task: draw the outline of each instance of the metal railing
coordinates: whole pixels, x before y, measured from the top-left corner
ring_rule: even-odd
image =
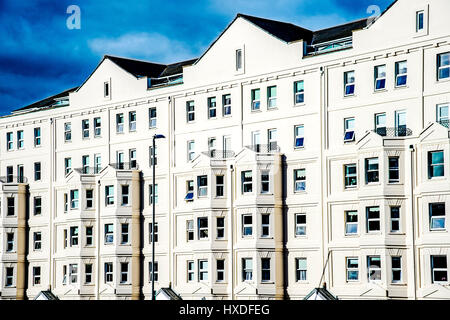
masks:
[[[378,128],[374,130],[373,131],[381,136],[388,137],[402,137],[411,136],[413,132],[412,131],[411,129],[404,127],[385,127],[381,128]]]
[[[246,146],[245,147],[257,153],[276,153],[280,152],[280,147],[276,144],[278,143],[272,142],[274,143],[266,144],[258,144],[254,145]]]
[[[211,158],[212,159],[216,159],[218,160],[223,159],[227,159],[232,158],[235,156],[235,152],[234,151],[224,150],[210,150],[212,151],[203,152],[201,153]]]
[[[444,120],[444,119],[440,120],[437,122],[448,129],[450,129],[449,124],[449,120],[447,119]]]
[[[81,174],[97,174],[104,168],[87,167],[83,167],[85,168],[74,168],[73,170]]]
[[[113,163],[109,164],[109,165],[117,170],[138,170],[139,168],[138,164],[134,162],[124,162],[122,163]]]
[[[11,176],[1,176],[0,178],[0,182],[3,183],[19,184],[20,183],[28,183],[28,179],[25,177],[18,176],[14,176],[10,175]]]

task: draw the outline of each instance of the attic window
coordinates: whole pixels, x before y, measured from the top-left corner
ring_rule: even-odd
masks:
[[[236,71],[242,71],[242,49],[237,49],[235,55],[236,53]]]
[[[109,97],[110,95],[110,89],[109,82],[104,82],[104,97]]]
[[[419,32],[423,30],[424,28],[424,14],[425,14],[423,10],[421,11],[416,12],[416,32]]]

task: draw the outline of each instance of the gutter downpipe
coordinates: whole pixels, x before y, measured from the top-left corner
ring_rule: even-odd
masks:
[[[414,274],[413,278],[414,296],[414,300],[417,300],[417,291],[416,258],[415,249],[416,251],[415,244],[415,216],[414,183],[414,154],[415,150],[414,145],[410,145],[410,163],[411,167],[410,174],[410,181],[411,187],[410,185],[411,199],[411,215],[412,221],[411,219],[412,227],[412,243],[413,265],[413,274]]]

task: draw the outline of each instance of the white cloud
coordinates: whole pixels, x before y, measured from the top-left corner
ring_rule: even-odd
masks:
[[[172,63],[197,57],[199,53],[193,53],[187,45],[179,41],[169,39],[163,35],[156,33],[151,33],[141,32],[139,33],[128,33],[116,38],[97,38],[88,41],[88,46],[94,53],[102,56],[108,54],[132,58],[150,60],[148,61],[163,63]]]

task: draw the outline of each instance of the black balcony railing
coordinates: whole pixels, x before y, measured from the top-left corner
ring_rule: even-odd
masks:
[[[20,183],[28,183],[28,179],[26,177],[20,176],[16,176],[11,175],[7,176],[4,176],[0,177],[0,182],[3,183],[19,184]]]
[[[81,174],[97,174],[103,169],[100,167],[85,167],[81,168],[74,168],[74,172],[75,171]]]
[[[280,152],[280,149],[276,142],[273,142],[269,144],[259,144],[248,146],[244,146],[247,148],[257,153],[276,153]]]
[[[203,154],[211,158],[211,159],[215,159],[217,160],[233,158],[235,156],[235,152],[234,151],[224,150],[210,150],[212,151],[202,152],[202,154]]]
[[[437,122],[448,129],[450,129],[449,124],[449,120],[447,119],[444,119],[440,120]]]
[[[408,128],[404,127],[396,127],[392,128],[385,127],[381,128],[378,128],[374,130],[373,131],[382,136],[387,137],[402,137],[411,136],[412,134],[412,130]]]
[[[137,163],[135,162],[125,162],[121,163],[113,163],[109,165],[111,166],[117,170],[137,170],[139,167]]]

